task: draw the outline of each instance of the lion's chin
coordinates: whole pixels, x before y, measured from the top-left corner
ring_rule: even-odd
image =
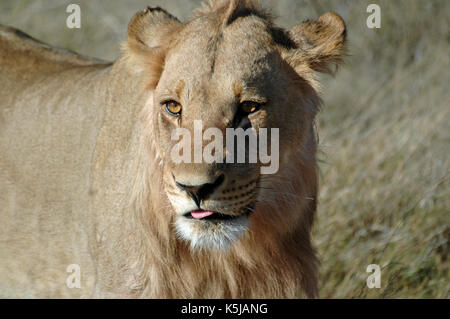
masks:
[[[191,251],[193,252],[205,250],[225,250],[229,249],[231,245],[245,235],[249,228],[249,215],[243,215],[241,216],[226,220],[203,220],[191,219],[181,216],[175,221],[175,227],[178,237],[189,245]]]

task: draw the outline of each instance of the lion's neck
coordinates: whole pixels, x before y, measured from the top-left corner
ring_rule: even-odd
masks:
[[[316,258],[310,243],[309,225],[305,226],[306,220],[302,221],[287,233],[285,228],[273,226],[268,220],[257,218],[257,214],[263,215],[286,214],[286,212],[274,212],[275,207],[267,207],[268,211],[261,209],[256,211],[252,221],[252,231],[226,251],[207,251],[191,252],[188,245],[178,239],[173,228],[173,219],[169,203],[160,187],[163,183],[160,170],[156,169],[149,175],[148,188],[150,200],[139,199],[140,207],[135,207],[138,216],[134,227],[140,231],[135,233],[137,242],[142,244],[129,250],[129,256],[134,256],[136,266],[132,272],[137,281],[130,285],[138,287],[137,296],[148,298],[249,298],[273,297],[286,298],[306,296],[311,297],[316,296]],[[301,208],[305,216],[312,214],[316,203]]]

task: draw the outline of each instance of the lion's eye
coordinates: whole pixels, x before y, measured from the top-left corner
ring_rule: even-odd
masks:
[[[250,101],[246,101],[242,103],[240,107],[243,112],[247,114],[251,114],[257,112],[261,108],[261,104],[256,102]]]
[[[178,117],[181,116],[182,106],[177,102],[173,101],[169,101],[164,103],[166,110],[170,115]]]

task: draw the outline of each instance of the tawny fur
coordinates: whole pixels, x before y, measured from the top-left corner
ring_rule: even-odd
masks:
[[[285,32],[274,27],[269,15],[253,1],[212,1],[196,13],[192,20],[183,24],[159,8],[150,8],[138,14],[130,24],[124,55],[112,64],[75,56],[47,47],[8,28],[0,28],[0,78],[5,85],[0,90],[0,171],[5,178],[0,181],[0,221],[7,229],[0,233],[0,296],[17,297],[223,298],[289,298],[317,296],[317,261],[310,238],[317,198],[316,138],[314,119],[320,103],[313,71],[327,71],[330,63],[338,63],[342,55],[346,29],[338,15],[323,16],[316,27],[313,22]],[[227,250],[193,250],[177,237],[173,224],[177,218],[166,195],[167,180],[164,174],[168,164],[157,121],[159,108],[154,105],[155,90],[165,72],[176,73],[168,61],[176,55],[172,48],[183,45],[191,27],[203,22],[206,35],[219,38],[226,28],[239,32],[240,24],[250,23],[264,44],[274,52],[265,65],[281,64],[287,87],[272,89],[288,104],[301,111],[302,119],[294,119],[288,114],[279,114],[278,127],[296,135],[280,140],[280,170],[276,175],[261,177],[257,206],[250,220],[250,230]],[[82,273],[82,289],[70,289],[66,287],[67,267],[71,264],[80,264]],[[220,70],[221,64],[210,69]]]

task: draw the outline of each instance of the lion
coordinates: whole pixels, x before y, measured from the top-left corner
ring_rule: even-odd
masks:
[[[270,14],[254,0],[217,1],[208,1],[185,23],[158,7],[149,7],[135,15],[128,27],[128,39],[123,46],[123,54],[113,63],[85,57],[46,45],[12,28],[0,27],[0,225],[0,295],[4,297],[63,298],[313,298],[318,296],[318,259],[312,246],[310,235],[317,203],[317,136],[314,124],[321,103],[317,73],[329,73],[342,61],[345,54],[346,26],[336,13],[328,13],[285,30],[276,26]],[[177,142],[171,132],[181,128],[193,133],[194,121],[202,120],[203,126],[223,132],[228,128],[249,128],[257,132],[265,128],[279,128],[279,170],[275,174],[261,175],[262,163],[175,162],[169,153]]]

